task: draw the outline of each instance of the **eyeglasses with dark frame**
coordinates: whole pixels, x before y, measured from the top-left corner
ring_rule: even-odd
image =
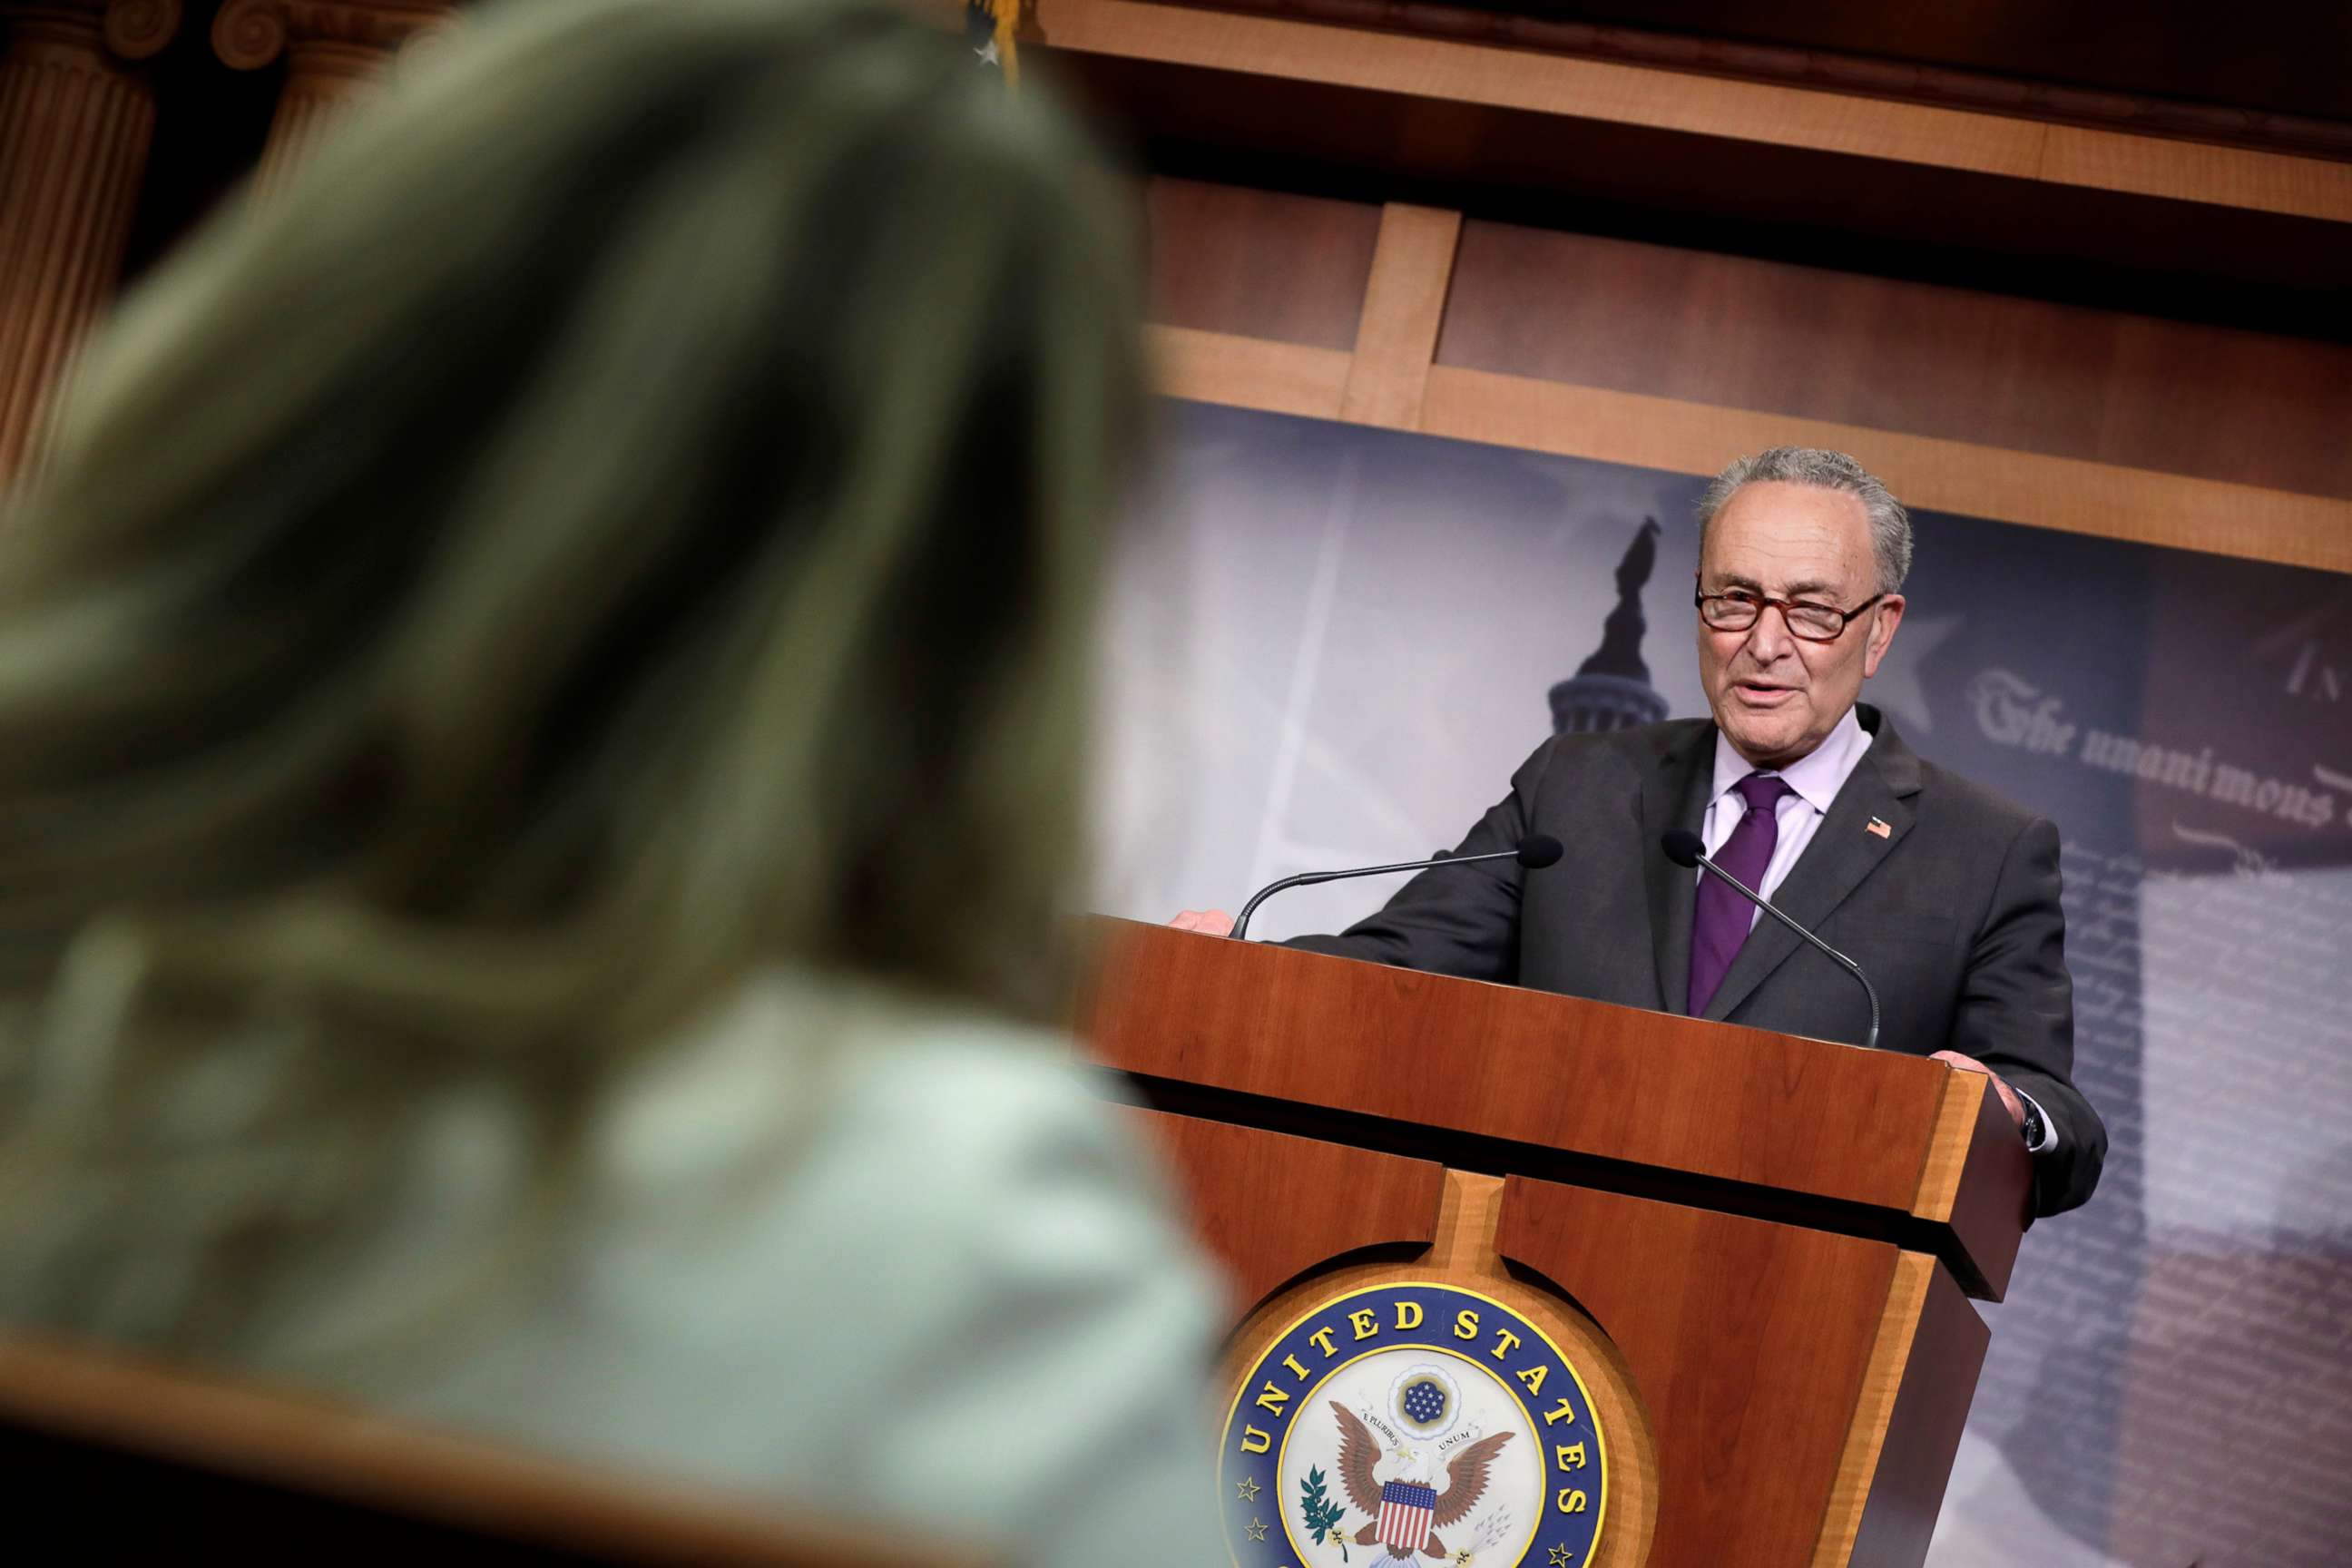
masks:
[[[1888,596],[1883,592],[1847,610],[1801,600],[1791,600],[1737,588],[1711,595],[1695,587],[1695,604],[1705,624],[1717,631],[1744,631],[1752,627],[1767,607],[1779,608],[1790,634],[1803,640],[1824,643],[1837,641],[1854,618]]]

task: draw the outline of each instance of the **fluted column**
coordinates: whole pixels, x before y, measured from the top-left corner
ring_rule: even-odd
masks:
[[[219,58],[234,68],[253,70],[285,57],[289,73],[253,184],[257,197],[266,200],[282,186],[289,174],[333,126],[381,90],[386,69],[398,51],[446,27],[452,19],[452,0],[230,0],[216,16],[211,37]]]
[[[154,98],[137,64],[163,48],[180,25],[180,0],[5,0],[0,16],[8,27],[7,53],[0,65],[0,489],[36,470],[43,422],[80,343],[118,282],[153,130]]]

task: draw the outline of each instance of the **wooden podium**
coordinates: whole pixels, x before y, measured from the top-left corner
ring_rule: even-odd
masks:
[[[1507,1454],[1559,1453],[1561,1472],[1544,1471],[1543,1518],[1499,1539],[1450,1544],[1453,1568],[1791,1568],[1922,1563],[1990,1336],[1967,1298],[2000,1299],[2030,1212],[2031,1162],[1988,1079],[1926,1059],[1104,919],[1091,927],[1097,965],[1081,1030],[1146,1108],[1137,1110],[1178,1172],[1204,1246],[1229,1271],[1236,1323],[1220,1386],[1222,1501],[1239,1568],[1372,1568],[1390,1548],[1362,1544],[1389,1517],[1374,1500],[1324,1534],[1299,1489],[1329,1476],[1268,1469],[1289,1453],[1286,1424],[1359,1426],[1313,1380],[1360,1336],[1369,1355],[1391,1322],[1379,1306],[1299,1352],[1320,1305],[1397,1279],[1457,1287],[1534,1323],[1573,1371],[1590,1412],[1556,1409],[1606,1438],[1606,1494],[1537,1421]],[[1471,1342],[1415,1354],[1446,1369],[1418,1395],[1543,1377],[1502,1360],[1521,1336]]]

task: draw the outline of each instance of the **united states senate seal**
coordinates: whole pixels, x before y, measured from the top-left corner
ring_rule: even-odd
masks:
[[[1244,1374],[1224,1427],[1218,1471],[1222,1516],[1234,1568],[1587,1568],[1600,1539],[1607,1501],[1605,1445],[1582,1380],[1561,1352],[1536,1324],[1496,1300],[1447,1284],[1384,1282],[1331,1298],[1297,1320]]]

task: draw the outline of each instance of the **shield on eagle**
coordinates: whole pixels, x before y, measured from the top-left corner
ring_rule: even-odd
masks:
[[[1427,1542],[1434,1514],[1437,1493],[1431,1486],[1391,1480],[1381,1486],[1381,1506],[1377,1521],[1378,1541],[1398,1557],[1417,1555]]]
[[[1387,1546],[1391,1560],[1409,1561],[1417,1556],[1441,1560],[1450,1554],[1437,1531],[1464,1520],[1487,1489],[1492,1460],[1514,1435],[1507,1431],[1486,1436],[1463,1447],[1446,1465],[1446,1487],[1442,1490],[1412,1474],[1382,1483],[1373,1474],[1381,1451],[1371,1432],[1355,1414],[1336,1400],[1328,1402],[1340,1430],[1339,1469],[1342,1487],[1355,1506],[1374,1517],[1354,1538],[1359,1544]]]

